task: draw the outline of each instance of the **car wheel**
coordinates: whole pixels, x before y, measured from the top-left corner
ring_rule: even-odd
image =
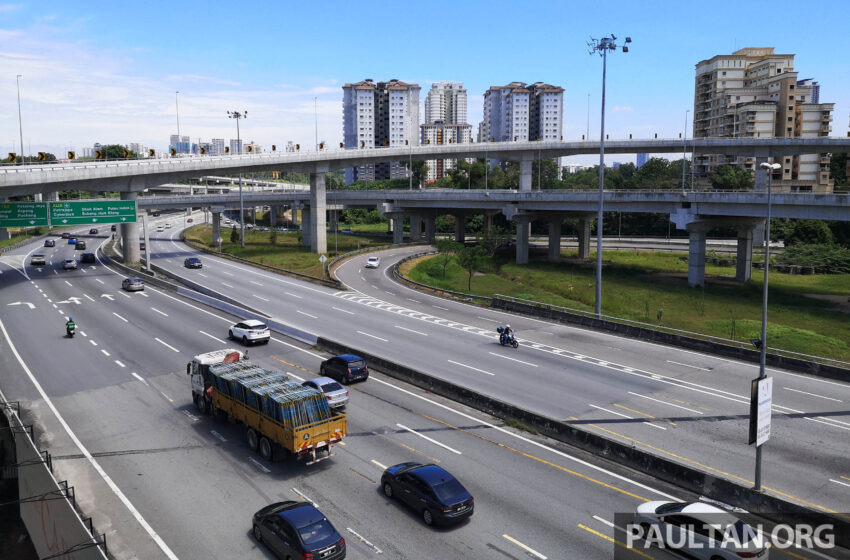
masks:
[[[429,509],[425,509],[422,513],[422,518],[426,525],[432,525],[434,522],[433,516]]]
[[[262,537],[260,529],[258,525],[254,524],[253,527],[253,535],[255,539],[259,542],[262,542]]]
[[[251,428],[247,429],[246,437],[249,448],[253,451],[256,451],[258,447],[258,443],[259,443],[257,434],[255,430]]]
[[[269,439],[265,437],[260,438],[259,445],[259,453],[263,459],[269,462],[273,462],[273,450],[272,445]]]
[[[242,340],[242,344],[246,346],[248,346],[248,341],[247,337],[243,335]]]
[[[234,337],[232,330],[229,330],[228,336],[229,337],[227,338],[231,340],[235,338]]]
[[[383,487],[384,493],[388,498],[393,498],[393,490],[391,485],[389,482],[385,482]]]
[[[202,396],[198,396],[195,401],[196,406],[198,410],[201,415],[207,415],[207,404],[205,398]]]

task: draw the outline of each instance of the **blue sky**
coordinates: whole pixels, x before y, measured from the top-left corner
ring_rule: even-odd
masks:
[[[587,53],[587,39],[612,34],[633,39],[629,53],[610,53],[608,58],[606,132],[612,137],[677,137],[684,127],[685,111],[693,106],[694,67],[698,61],[748,46],[774,46],[777,53],[793,53],[800,78],[814,78],[821,83],[821,102],[835,102],[832,136],[846,136],[850,117],[850,70],[845,43],[850,6],[847,0],[702,2],[681,1],[533,2],[482,1],[374,2],[161,2],[0,2],[0,151],[19,151],[16,75],[21,74],[21,101],[25,151],[78,149],[95,143],[144,143],[161,151],[176,131],[175,92],[179,90],[180,132],[193,138],[235,137],[235,124],[226,118],[226,110],[248,110],[248,119],[242,123],[242,138],[270,147],[291,141],[313,145],[315,96],[320,139],[334,144],[342,140],[341,87],[345,82],[396,78],[421,85],[423,101],[432,81],[461,80],[468,90],[469,122],[477,128],[485,89],[513,81],[546,81],[565,88],[564,137],[579,139],[586,131],[590,96],[590,137],[599,137],[602,60]]]

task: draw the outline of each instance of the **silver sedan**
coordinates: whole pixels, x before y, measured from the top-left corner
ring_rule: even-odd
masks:
[[[325,395],[331,408],[343,408],[348,404],[349,398],[349,392],[335,380],[328,377],[319,377],[302,382],[302,385],[307,386],[322,391]]]

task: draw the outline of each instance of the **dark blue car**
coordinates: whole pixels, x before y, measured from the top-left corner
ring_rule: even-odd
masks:
[[[309,502],[286,501],[270,504],[253,515],[253,534],[257,541],[263,542],[279,558],[311,558],[325,560],[340,560],[346,558],[346,544],[344,539],[325,516]]]
[[[346,384],[356,381],[365,381],[369,375],[368,368],[364,359],[358,356],[349,354],[344,354],[328,359],[321,363],[320,368],[320,375],[330,377]]]
[[[446,524],[458,522],[471,516],[474,510],[474,498],[457,479],[440,466],[415,462],[407,462],[388,467],[383,473],[381,482],[384,493],[387,497],[397,499],[418,513],[428,526],[435,523]]]

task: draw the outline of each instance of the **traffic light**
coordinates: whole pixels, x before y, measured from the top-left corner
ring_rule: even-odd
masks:
[[[230,150],[229,146],[225,146],[225,152],[226,154],[230,152]]]
[[[46,153],[44,152],[38,152],[38,156],[37,157],[38,161],[45,161],[46,157]]]
[[[104,159],[104,151],[102,150],[97,150],[95,155],[96,159]]]
[[[156,154],[154,149],[149,149],[149,157],[155,157]]]
[[[123,156],[125,159],[129,159],[131,154],[130,151],[125,148],[123,151]]]
[[[205,147],[201,147],[200,149],[200,153],[201,155],[205,155],[206,153],[206,149]]]
[[[170,151],[171,157],[176,156],[177,152],[175,148],[171,148]]]
[[[69,161],[70,160],[72,160],[76,159],[76,155],[74,151],[70,151],[68,152],[67,152]]]

